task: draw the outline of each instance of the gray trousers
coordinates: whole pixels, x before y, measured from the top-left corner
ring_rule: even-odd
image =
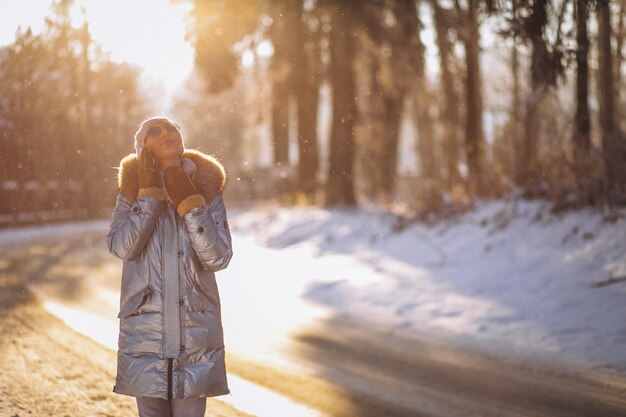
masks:
[[[137,397],[137,404],[139,413],[139,417],[204,417],[206,406],[206,398],[178,399],[174,399],[170,401],[158,398]]]

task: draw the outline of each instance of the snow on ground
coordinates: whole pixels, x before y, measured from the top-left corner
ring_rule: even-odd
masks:
[[[546,204],[534,202],[482,202],[475,210],[460,217],[431,226],[414,224],[399,232],[393,232],[394,218],[391,214],[364,210],[330,210],[311,208],[267,208],[251,211],[229,210],[231,228],[236,239],[253,239],[257,244],[284,251],[284,257],[272,258],[275,266],[260,279],[249,277],[249,285],[259,287],[259,291],[280,293],[281,283],[288,282],[291,287],[299,286],[303,301],[312,301],[356,318],[383,323],[399,332],[426,334],[537,359],[559,360],[626,371],[626,281],[598,287],[593,284],[626,275],[626,219],[606,223],[599,211],[586,210],[562,215],[551,215]],[[246,262],[245,254],[237,253],[236,241],[234,262]]]

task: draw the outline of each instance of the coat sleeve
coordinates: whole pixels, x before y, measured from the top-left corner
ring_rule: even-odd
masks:
[[[233,255],[231,235],[228,224],[225,206],[221,195],[217,195],[210,203],[202,207],[195,208],[185,214],[184,219],[186,230],[193,250],[202,268],[213,272],[225,269],[228,265]]]
[[[132,260],[140,255],[156,226],[156,219],[163,206],[164,202],[157,199],[151,196],[142,196],[133,204],[128,200],[124,194],[120,192],[117,197],[116,205],[113,212],[110,225],[107,236],[107,243],[109,251],[114,255],[123,260]]]

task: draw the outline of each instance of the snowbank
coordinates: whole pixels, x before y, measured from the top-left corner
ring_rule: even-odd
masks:
[[[283,262],[289,266],[290,277],[282,276],[277,268],[273,281],[263,283],[278,288],[285,279],[302,285],[301,297],[335,309],[339,313],[386,324],[399,332],[431,333],[436,336],[479,345],[484,348],[551,360],[561,360],[625,371],[626,364],[626,282],[621,279],[626,273],[626,220],[622,218],[613,223],[605,222],[600,212],[588,210],[554,216],[542,202],[482,202],[475,210],[460,217],[433,225],[413,224],[399,232],[393,232],[394,215],[363,210],[329,210],[310,208],[266,208],[254,211],[231,210],[231,227],[236,236],[249,237],[265,247],[290,249]]]

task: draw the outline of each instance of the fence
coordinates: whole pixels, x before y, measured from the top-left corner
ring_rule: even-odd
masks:
[[[81,193],[81,183],[70,180],[65,181],[53,180],[43,182],[34,180],[20,182],[12,180],[5,180],[0,185],[0,227],[27,224],[47,223],[51,222],[84,219],[86,215],[86,211]]]
[[[75,180],[24,181],[4,180],[0,185],[0,227],[50,223],[64,221],[84,220],[88,218],[83,183]],[[259,168],[252,171],[236,173],[229,176],[226,192],[228,201],[237,204],[262,200],[271,200],[290,193],[295,189],[295,171],[292,166],[280,168]],[[393,198],[406,203],[413,203],[424,198],[424,183],[415,177],[407,176],[399,176]],[[97,214],[103,218],[109,215],[115,203],[115,189],[110,196],[100,196],[103,204],[98,204],[102,211]]]

